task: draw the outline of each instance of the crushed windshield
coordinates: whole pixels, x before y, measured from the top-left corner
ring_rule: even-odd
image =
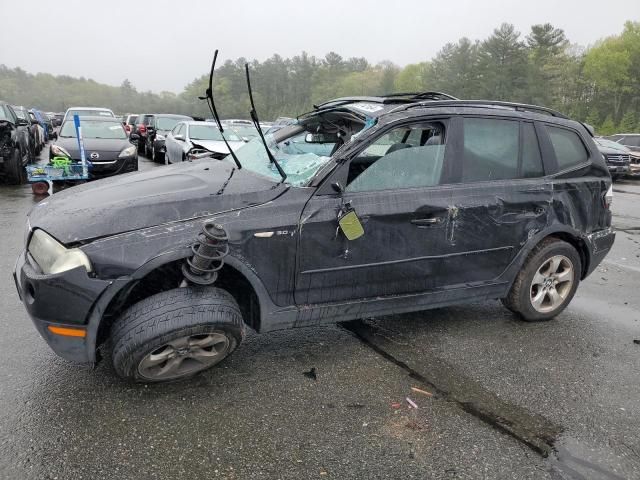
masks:
[[[201,140],[220,141],[224,141],[220,132],[216,125],[189,125],[189,136],[191,140]],[[238,136],[231,132],[226,134],[226,139],[229,141],[235,141],[237,142],[242,140]]]
[[[80,122],[82,130],[82,137],[86,139],[90,138],[113,139],[126,139],[127,137],[122,125],[111,121],[105,122],[94,120],[86,120]],[[76,138],[76,133],[74,123],[73,121],[68,121],[63,124],[60,133],[60,137]]]
[[[271,152],[287,175],[285,182],[293,186],[304,186],[315,174],[318,170],[330,160],[330,156],[308,151],[303,153],[298,149],[291,147],[290,138],[276,145],[272,135],[266,135],[266,140]],[[281,177],[275,165],[271,163],[260,138],[254,138],[235,152],[243,167],[256,173],[270,178],[276,181],[280,181]],[[335,143],[330,148],[326,147],[329,151],[333,150]]]

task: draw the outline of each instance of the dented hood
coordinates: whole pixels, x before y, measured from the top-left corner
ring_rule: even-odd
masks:
[[[238,209],[267,202],[278,196],[289,187],[274,182],[245,169],[238,170],[230,162],[206,159],[152,169],[148,171],[122,175],[74,187],[54,195],[36,205],[29,215],[30,228],[41,228],[65,244],[88,240],[143,228],[210,215],[220,212]]]

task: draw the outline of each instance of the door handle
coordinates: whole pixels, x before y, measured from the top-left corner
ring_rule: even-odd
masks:
[[[436,224],[442,222],[442,218],[440,217],[433,217],[429,218],[417,219],[412,219],[410,222],[415,225],[425,225]]]

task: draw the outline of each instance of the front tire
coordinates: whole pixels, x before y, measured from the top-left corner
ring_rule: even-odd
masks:
[[[20,151],[17,147],[14,151],[13,157],[9,161],[5,161],[5,170],[6,180],[8,184],[13,185],[20,185],[26,182],[26,172],[23,166],[22,161],[22,156]]]
[[[240,310],[232,295],[222,289],[211,287],[184,287],[162,292],[136,303],[124,312],[113,326],[111,337],[113,366],[119,376],[136,382],[155,383],[185,379],[214,366],[233,352],[244,338],[245,329]]]
[[[520,315],[523,320],[532,322],[550,320],[563,311],[570,302],[575,294],[580,280],[580,273],[582,268],[580,256],[573,246],[557,238],[547,238],[533,249],[515,280],[506,298],[502,299],[503,304],[510,310]]]

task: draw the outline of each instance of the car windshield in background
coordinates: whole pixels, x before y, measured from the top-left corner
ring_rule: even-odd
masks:
[[[259,134],[256,129],[252,126],[247,126],[231,125],[227,128],[234,132],[241,139],[251,140],[259,136]]]
[[[220,141],[224,141],[220,132],[216,125],[189,125],[189,136],[191,140],[201,140]],[[243,141],[232,131],[226,134],[226,139],[229,141]]]
[[[67,116],[72,118],[74,115],[83,116],[95,116],[114,117],[109,111],[99,110],[92,110],[80,109],[78,110],[69,110]]]
[[[175,126],[178,123],[185,120],[184,118],[166,117],[156,117],[156,128],[159,130],[172,130]]]
[[[305,186],[316,172],[330,160],[329,156],[318,155],[312,152],[304,153],[291,153],[288,139],[276,144],[272,135],[267,135],[266,140],[271,152],[287,175],[285,182],[293,186]],[[237,150],[236,154],[243,168],[247,168],[255,173],[268,177],[276,181],[280,181],[281,177],[273,163],[269,159],[261,139],[256,137]],[[330,151],[334,147],[335,143],[330,145]]]
[[[27,115],[25,111],[20,109],[14,109],[15,112],[18,118],[25,120],[27,120]]]
[[[121,124],[110,121],[87,120],[85,121],[81,121],[82,135],[83,139],[126,139],[127,137],[125,132]],[[77,137],[75,127],[73,121],[68,121],[61,127],[60,137],[75,138]]]

